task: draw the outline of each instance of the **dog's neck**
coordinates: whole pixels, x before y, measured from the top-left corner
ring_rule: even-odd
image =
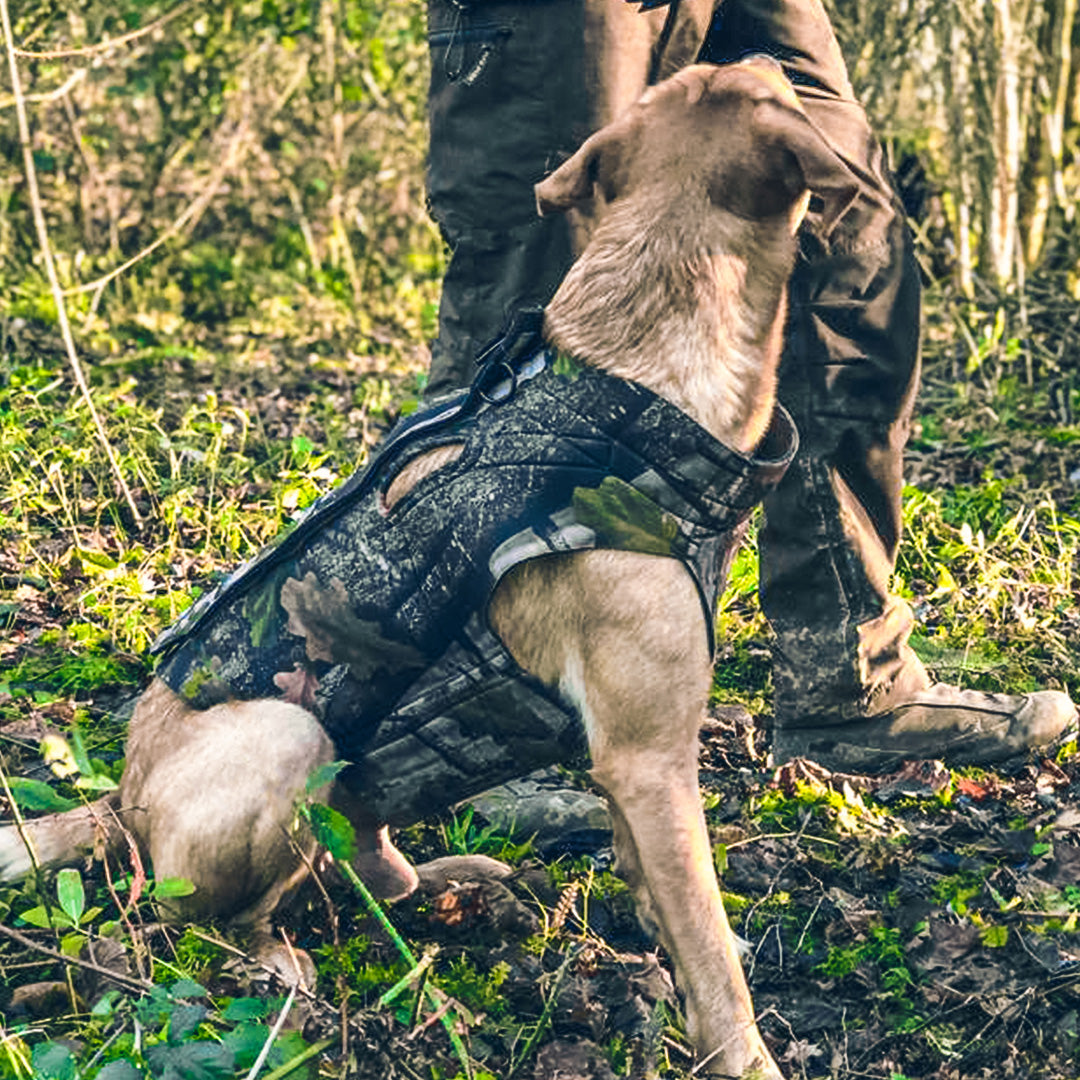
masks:
[[[639,201],[614,206],[603,219],[546,310],[545,336],[556,348],[608,373],[640,383],[681,408],[720,441],[742,452],[752,451],[768,428],[773,408],[786,305],[786,287],[796,247],[787,222],[751,222],[718,212],[713,205],[689,209],[681,198],[678,216],[671,213],[669,193],[663,200],[667,207],[654,214]]]

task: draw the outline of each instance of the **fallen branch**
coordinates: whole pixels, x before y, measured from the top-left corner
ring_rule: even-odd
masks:
[[[34,103],[46,103],[58,100],[66,96],[70,90],[85,78],[88,72],[87,68],[80,68],[74,72],[59,86],[50,91],[25,95],[24,101]],[[0,109],[12,107],[18,103],[14,93],[0,97]]]
[[[295,999],[297,987],[293,985],[290,990],[286,1000],[273,1027],[268,1034],[265,1041],[248,1074],[246,1080],[255,1080],[282,1028]]]

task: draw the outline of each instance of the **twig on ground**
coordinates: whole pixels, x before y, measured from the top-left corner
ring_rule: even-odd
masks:
[[[839,846],[839,842],[828,838],[816,836],[812,834],[805,834],[805,827],[797,831],[792,831],[773,833],[763,833],[741,839],[725,845],[726,850],[730,851],[766,839],[785,839],[793,837],[797,837],[802,840],[820,843],[832,846]]]
[[[33,939],[15,929],[0,923],[0,933],[26,948],[33,950],[61,963],[91,971],[121,985],[142,992],[152,988],[154,984],[149,981],[126,975],[92,962],[65,955],[58,951],[34,941]]]
[[[294,985],[290,990],[285,1002],[275,1023],[268,1035],[245,1080],[255,1080],[265,1061],[274,1043],[282,1028],[295,999],[298,987]]]
[[[188,926],[187,932],[207,943],[224,950],[243,960],[247,963],[280,980],[281,972],[255,958],[249,953],[221,939],[205,933],[192,926]],[[312,1002],[318,1002],[318,996],[306,987],[302,986],[296,988],[300,995]]]
[[[824,892],[819,897],[803,928],[795,948],[796,953],[800,952],[810,927],[814,920],[825,898]]]
[[[127,1028],[127,1020],[123,1020],[100,1046],[84,1068],[88,1071],[93,1068],[101,1059],[110,1046],[114,1043]]]
[[[416,981],[425,975],[437,956],[439,951],[436,945],[428,949],[418,963],[411,968],[404,976],[379,997],[377,1004],[381,1008],[390,1004]]]
[[[86,77],[89,69],[81,68],[74,72],[59,86],[50,91],[24,95],[24,101],[30,103],[47,103],[66,97],[69,91]],[[17,100],[14,94],[0,96],[0,110],[16,106]]]

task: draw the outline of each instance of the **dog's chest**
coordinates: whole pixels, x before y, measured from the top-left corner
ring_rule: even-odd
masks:
[[[437,441],[466,440],[461,458],[418,484],[388,515],[381,507],[377,486],[332,514],[315,514],[274,554],[240,576],[167,649],[157,675],[198,708],[233,698],[283,697],[317,712],[342,757],[355,763],[349,781],[362,789],[387,820],[405,820],[584,749],[581,724],[566,702],[522,673],[486,625],[490,593],[507,570],[526,560],[561,551],[613,548],[673,557],[685,562],[711,609],[738,526],[782,470],[794,441],[785,428],[776,460],[750,460],[718,444],[684,414],[644,389],[583,368],[558,374],[549,368],[519,388],[508,404],[483,408],[402,452],[392,463],[376,462],[388,481],[402,462]]]

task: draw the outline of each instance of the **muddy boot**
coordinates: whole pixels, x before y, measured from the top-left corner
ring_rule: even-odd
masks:
[[[918,367],[914,330],[918,323],[917,280],[900,218],[873,224],[890,241],[883,249],[855,249],[859,207],[854,207],[826,244],[809,231],[792,284],[791,317],[779,395],[796,419],[802,441],[799,454],[779,488],[765,501],[766,521],[761,534],[761,603],[776,633],[774,758],[778,763],[801,755],[840,771],[877,772],[888,770],[907,758],[942,758],[952,765],[995,765],[1050,749],[1075,729],[1076,710],[1066,694],[1053,691],[1021,696],[991,695],[933,683],[907,641],[914,622],[909,605],[888,591],[900,536],[901,467]],[[864,205],[868,220],[883,214]]]
[[[951,766],[1019,764],[1041,751],[1047,752],[1076,732],[1077,711],[1067,694],[1056,690],[1019,695],[991,694],[938,683],[911,695],[889,695],[880,713],[857,720],[829,723],[830,717],[801,717],[802,722],[817,721],[811,726],[793,728],[789,723],[775,732],[773,754],[777,765],[794,757],[807,757],[837,772],[876,773],[892,770],[908,759],[941,759]]]

